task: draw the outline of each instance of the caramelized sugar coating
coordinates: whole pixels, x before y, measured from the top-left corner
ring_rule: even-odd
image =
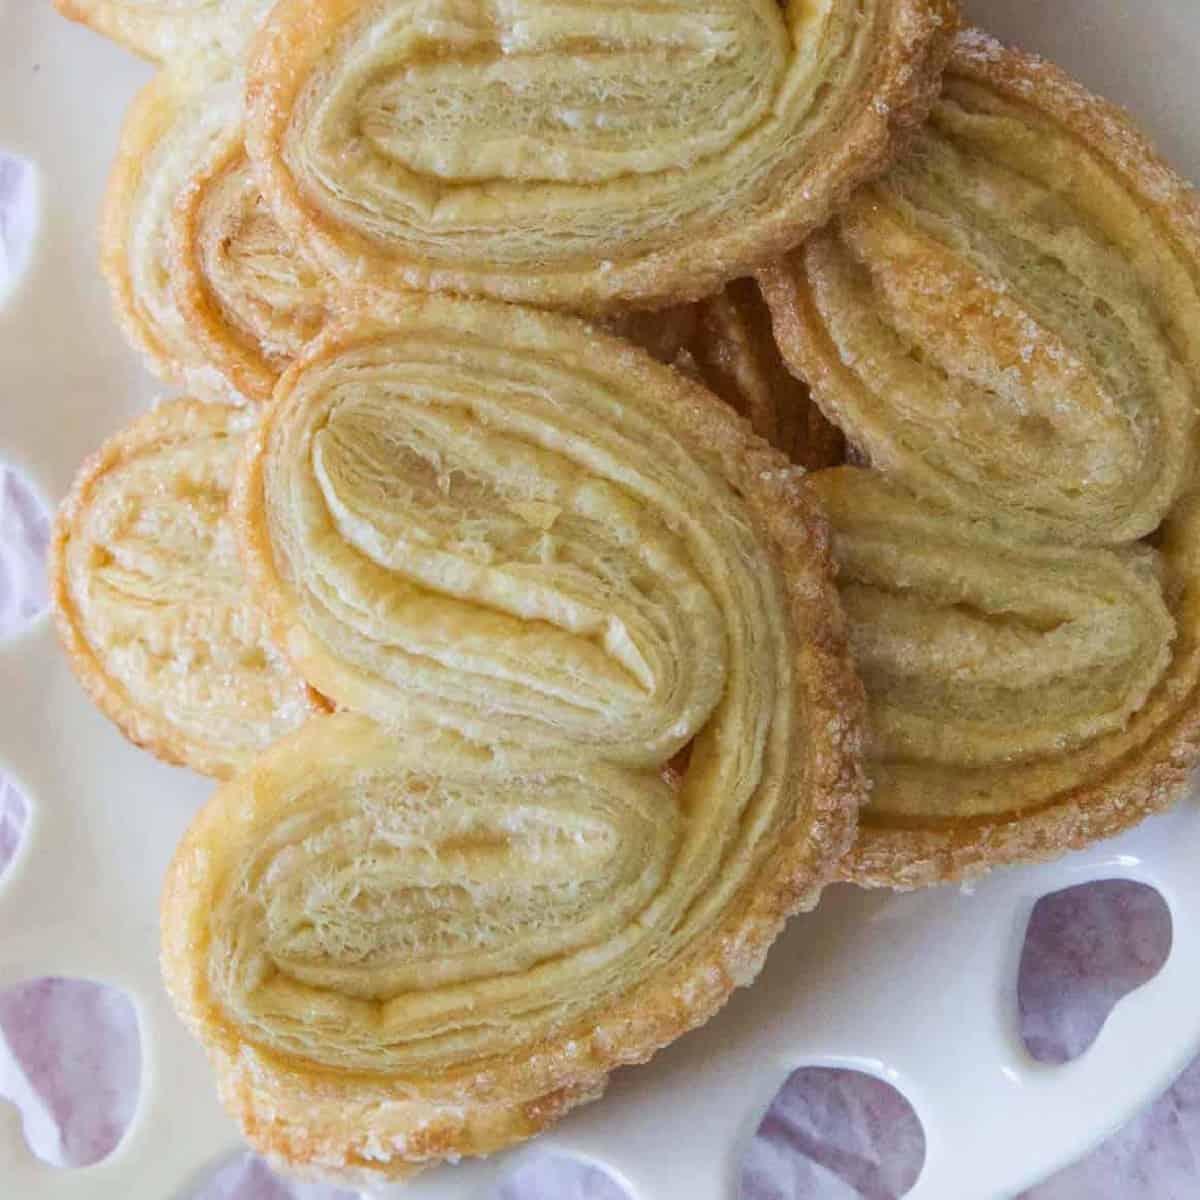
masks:
[[[1193,493],[1176,506],[1153,546],[1087,547],[1027,543],[918,500],[878,472],[840,467],[809,476],[833,526],[840,592],[850,624],[851,642],[868,697],[870,794],[860,816],[860,837],[845,866],[846,876],[862,884],[913,887],[960,878],[997,865],[1051,857],[1119,832],[1178,797],[1200,752],[1200,502]]]
[[[247,141],[272,206],[287,230],[348,284],[473,294],[595,314],[702,297],[789,248],[822,223],[853,186],[884,169],[934,98],[957,14],[952,0],[834,0],[818,5],[792,0],[669,0],[647,11],[619,3],[414,6],[406,0],[284,0],[273,9],[250,61]]]
[[[812,388],[818,404],[875,466],[922,495],[1022,536],[1084,544],[1118,544],[1151,534],[1193,481],[1200,388],[1200,209],[1194,191],[1158,159],[1125,115],[1040,59],[1009,51],[977,32],[960,37],[931,120],[911,143],[911,151],[882,181],[862,189],[826,230],[761,275],[783,355]]]
[[[753,279],[735,280],[712,298],[655,311],[631,313],[610,322],[609,327],[648,350],[653,356],[698,380],[750,421],[753,430],[803,468],[816,469],[841,464],[847,455],[844,437],[813,401],[808,387],[786,366],[774,339],[769,311]]]
[[[322,708],[269,638],[265,619],[248,600],[227,506],[236,460],[251,427],[248,415],[225,406],[182,400],[158,408],[109,440],[83,467],[58,516],[52,546],[51,583],[58,633],[76,674],[92,698],[129,738],[164,760],[225,778]]]
[[[257,185],[244,151],[240,74],[211,56],[159,74],[139,95],[125,121],[117,159],[109,182],[102,233],[102,262],[125,333],[158,377],[209,399],[236,403],[267,400],[284,366],[323,328],[342,295],[329,276],[310,263],[274,219]]]
[[[599,1091],[613,1067],[638,1061],[712,1015],[737,985],[751,981],[787,914],[813,904],[850,842],[860,790],[861,689],[853,676],[827,557],[826,529],[793,469],[716,398],[633,347],[572,320],[491,303],[416,296],[346,316],[286,372],[240,475],[236,508],[252,589],[297,667],[351,712],[316,720],[217,795],[180,849],[163,902],[164,971],[176,1003],[212,1058],[223,1096],[253,1144],[289,1168],[367,1186],[456,1155],[485,1153],[527,1136]]]

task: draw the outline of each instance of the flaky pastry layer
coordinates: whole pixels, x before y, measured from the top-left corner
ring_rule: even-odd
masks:
[[[1041,59],[1010,51],[976,31],[960,36],[930,123],[913,139],[911,151],[884,179],[861,190],[823,233],[761,274],[782,353],[813,388],[815,398],[874,466],[903,480],[910,489],[1027,537],[1110,545],[1149,535],[1192,482],[1200,391],[1200,209],[1194,191],[1159,159],[1126,116]]]
[[[844,873],[858,883],[910,887],[955,879],[1008,863],[1052,857],[1121,831],[1178,796],[1200,751],[1200,500],[1191,494],[1172,512],[1155,543],[1113,549],[1024,543],[918,500],[877,472],[842,467],[809,476],[833,526],[840,592],[850,624],[851,645],[868,694],[870,795]]]
[[[785,915],[812,904],[850,841],[859,787],[860,687],[852,672],[827,557],[826,530],[795,470],[714,397],[633,347],[569,319],[489,303],[413,297],[346,317],[288,369],[239,472],[236,510],[251,589],[298,668],[354,713],[314,721],[216,796],[179,852],[163,902],[164,967],[176,1003],[213,1058],[224,1097],[253,1143],[289,1168],[366,1185],[457,1155],[485,1153],[529,1134],[598,1091],[614,1066],[640,1061],[714,1012],[734,987],[753,978]]]
[[[328,277],[303,256],[269,211],[246,157],[240,122],[192,170],[174,205],[169,228],[168,249],[172,297],[197,351],[241,394],[256,401],[268,401],[282,370],[324,326],[337,302],[337,293]]]
[[[201,53],[218,52],[234,56],[242,54],[251,35],[270,7],[272,0],[53,0],[61,13],[120,43],[141,56],[159,62],[183,61]]]
[[[239,74],[218,58],[204,57],[159,73],[138,95],[125,118],[117,154],[108,182],[101,225],[101,263],[124,334],[156,376],[206,401],[242,403],[244,398],[210,361],[175,299],[170,233],[175,207],[194,173],[237,134],[241,109]]]
[[[51,551],[52,596],[60,641],[76,674],[94,701],[131,740],[166,761],[221,778],[246,765],[256,753],[321,709],[271,641],[264,620],[248,601],[226,506],[235,462],[250,425],[247,416],[225,406],[182,400],[163,405],[112,438],[84,464],[57,517]]]
[[[833,0],[817,5],[791,0],[671,0],[646,11],[617,2],[571,5],[549,0],[505,6],[461,6],[446,0],[284,0],[274,8],[250,57],[247,142],[280,222],[321,261],[349,283],[474,294],[592,313],[699,298],[789,248],[820,224],[850,188],[888,165],[900,134],[922,118],[934,94],[956,16],[952,0]]]
[[[755,433],[783,452],[792,462],[811,470],[843,463],[846,451],[842,434],[822,413],[805,385],[786,367],[774,339],[769,311],[753,279],[734,280],[719,293],[704,300],[653,311],[634,312],[612,320],[608,327],[649,351],[654,357],[697,379],[749,421]]]
[[[208,57],[162,72],[141,92],[127,116],[106,197],[102,234],[102,262],[124,331],[157,376],[206,399],[235,402],[267,400],[284,366],[319,332],[337,301],[332,281],[303,257],[269,212],[243,151],[241,75],[220,59]]]

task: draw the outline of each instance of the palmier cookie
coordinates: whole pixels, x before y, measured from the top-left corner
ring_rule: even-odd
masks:
[[[243,149],[240,76],[218,60],[211,59],[159,74],[140,94],[127,117],[107,194],[102,233],[102,261],[124,331],[157,376],[207,399],[238,402],[267,399],[283,366],[321,329],[334,302],[330,282],[303,258],[272,217],[252,177]]]
[[[265,24],[249,65],[247,142],[277,217],[314,256],[352,286],[452,291],[596,314],[702,297],[789,248],[818,226],[853,185],[883,170],[934,97],[955,21],[953,0],[831,0],[818,6],[797,0],[668,0],[651,11],[618,3],[572,5],[550,0],[506,6],[465,6],[442,1],[418,9],[404,0],[281,0]]]
[[[180,400],[158,407],[112,438],[84,464],[55,524],[50,580],[59,636],[75,673],[91,697],[129,739],[163,759],[221,778],[246,765],[254,755],[322,708],[270,640],[265,621],[248,600],[226,506],[236,458],[250,426],[248,416],[226,406]]]
[[[335,325],[285,375],[240,474],[237,508],[254,591],[300,669],[359,711],[316,720],[219,793],[184,841],[168,881],[163,908],[164,970],[174,1001],[213,1059],[223,1097],[253,1144],[287,1168],[367,1186],[455,1156],[485,1153],[529,1135],[600,1090],[613,1067],[638,1061],[713,1014],[736,985],[751,981],[786,914],[812,904],[850,841],[859,789],[859,684],[851,671],[827,560],[825,527],[788,463],[715,398],[634,348],[565,318],[481,302],[415,296]]]
[[[918,500],[878,472],[843,467],[809,476],[833,526],[840,592],[850,625],[852,648],[868,695],[870,793],[844,874],[858,883],[910,887],[958,879],[998,865],[1049,858],[1119,832],[1170,803],[1184,788],[1200,750],[1200,502],[1193,492],[1174,508],[1155,543],[1109,548],[1027,543]]]
[[[960,37],[930,122],[915,138],[911,153],[881,181],[863,189],[823,233],[761,274],[782,352],[829,416],[876,467],[900,479],[911,490],[1024,537],[1101,545],[1131,541],[1152,532],[1193,479],[1200,381],[1200,212],[1194,191],[1160,161],[1123,113],[1091,95],[1054,66],[972,33]]]

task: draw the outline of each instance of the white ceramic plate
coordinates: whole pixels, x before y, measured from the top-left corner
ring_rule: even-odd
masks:
[[[1010,1196],[1085,1152],[1159,1092],[1200,1048],[1200,818],[1192,801],[1119,840],[1049,867],[999,873],[969,893],[950,888],[900,898],[836,888],[814,916],[795,921],[774,950],[762,979],[706,1027],[662,1053],[650,1066],[619,1073],[604,1101],[578,1112],[539,1143],[601,1162],[643,1200],[724,1200],[734,1195],[736,1163],[777,1087],[796,1065],[845,1065],[884,1076],[909,1097],[925,1126],[928,1158],[910,1200],[966,1200]],[[21,785],[32,805],[25,842],[0,886],[0,987],[45,974],[84,977],[125,988],[136,1004],[145,1063],[140,1107],[122,1144],[106,1162],[80,1171],[49,1168],[28,1153],[15,1111],[0,1105],[0,1191],[14,1200],[166,1200],[237,1147],[237,1132],[219,1110],[205,1063],[169,1009],[157,972],[157,895],[170,852],[211,785],[132,749],[85,700],[42,619],[26,634],[0,645],[0,763]],[[24,469],[50,505],[59,501],[82,457],[149,403],[157,391],[118,334],[96,265],[98,204],[123,110],[150,71],[114,47],[57,17],[47,0],[0,0],[0,149],[21,155],[36,167],[38,233],[30,259],[0,305],[0,455]],[[1025,922],[1037,897],[1068,884],[1106,877],[1134,878],[1156,885],[1172,909],[1175,934],[1171,957],[1157,978],[1121,1003],[1091,1051],[1067,1067],[1041,1067],[1026,1056],[1017,1031],[1016,975]],[[1186,173],[1200,174],[1199,4],[1185,0],[974,0],[969,15],[1001,36],[1056,58],[1093,88],[1129,106]],[[482,1198],[514,1157],[433,1172],[404,1193],[420,1200]]]

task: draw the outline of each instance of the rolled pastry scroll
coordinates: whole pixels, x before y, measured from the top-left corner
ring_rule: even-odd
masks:
[[[169,231],[169,251],[173,300],[195,346],[240,394],[258,401],[268,400],[281,371],[323,327],[338,299],[330,280],[300,254],[293,240],[285,235],[266,204],[245,156],[240,123],[195,167],[175,203]]]
[[[332,284],[302,256],[274,219],[254,181],[244,153],[240,76],[219,60],[207,58],[161,74],[140,93],[127,118],[108,190],[102,234],[102,261],[125,333],[157,376],[208,399],[229,401],[266,400],[283,367],[321,328],[334,301]]]
[[[761,275],[783,354],[812,386],[817,401],[877,468],[898,477],[912,490],[1026,537],[1112,545],[1152,533],[1193,476],[1200,383],[1200,209],[1194,192],[1157,158],[1124,115],[1042,60],[1007,51],[978,32],[961,35],[930,123],[915,137],[911,153],[879,183],[864,188],[822,234]]]
[[[270,641],[265,621],[248,601],[226,506],[236,459],[248,432],[247,416],[227,407],[184,400],[163,405],[111,439],[84,465],[57,519],[52,547],[51,577],[58,632],[74,671],[95,702],[131,740],[165,760],[222,778],[248,763],[255,754],[320,710],[305,685]]]
[[[336,325],[286,373],[239,479],[238,512],[255,591],[300,669],[361,711],[317,719],[215,797],[179,851],[163,901],[164,968],[175,1002],[211,1054],[225,1099],[253,1143],[289,1167],[365,1186],[456,1155],[485,1153],[530,1134],[600,1089],[614,1066],[640,1061],[714,1012],[736,985],[752,979],[786,914],[813,903],[852,835],[860,690],[850,668],[825,555],[825,530],[793,470],[714,398],[634,348],[567,319],[485,303],[415,297]]]
[[[170,236],[174,208],[194,172],[235,135],[240,119],[240,81],[220,60],[204,59],[157,75],[139,94],[124,120],[118,153],[109,179],[101,228],[101,262],[124,333],[156,376],[203,399],[239,403],[245,400],[210,363],[175,301]]]
[[[915,499],[877,472],[841,468],[809,476],[833,524],[840,593],[850,622],[852,647],[868,694],[870,795],[845,873],[859,883],[912,887],[957,878],[1000,864],[1050,857],[1119,832],[1178,796],[1200,752],[1200,503],[1191,494],[1174,509],[1153,545],[1110,548],[1036,545],[1005,537]]]
[[[798,243],[852,186],[883,169],[898,149],[898,135],[922,118],[934,95],[956,14],[951,0],[835,0],[817,5],[793,0],[673,0],[645,10],[614,0],[579,5],[533,0],[510,5],[461,5],[448,0],[284,0],[272,10],[249,66],[247,142],[283,226],[350,284],[454,291],[591,313],[698,298]]]

